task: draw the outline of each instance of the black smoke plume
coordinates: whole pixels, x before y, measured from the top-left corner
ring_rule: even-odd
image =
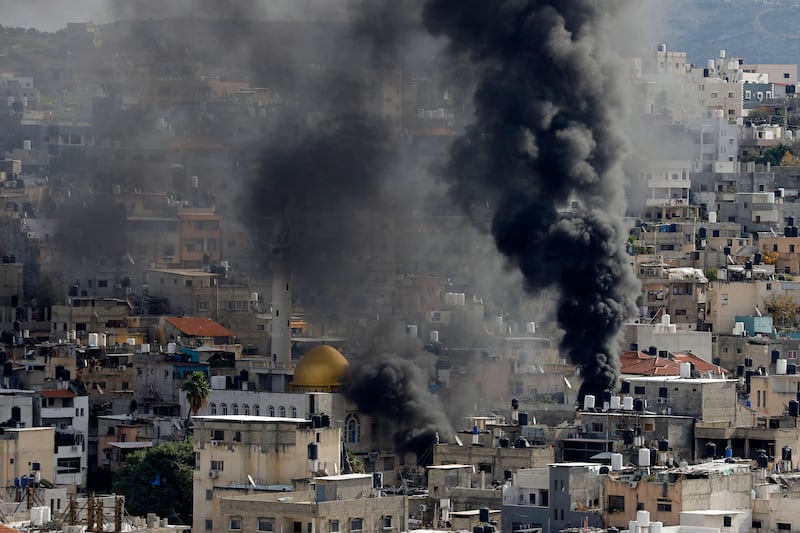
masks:
[[[610,49],[613,21],[624,12],[628,2],[577,0],[537,1],[429,0],[424,9],[425,24],[433,34],[447,37],[453,52],[469,55],[480,76],[474,99],[476,119],[453,148],[443,172],[451,185],[451,193],[467,211],[488,202],[494,210],[491,229],[498,249],[523,273],[525,290],[532,292],[552,285],[559,289],[557,320],[564,333],[560,347],[581,370],[583,381],[579,397],[614,387],[618,374],[617,337],[622,322],[634,313],[635,282],[625,252],[623,161],[628,147],[620,126],[625,109],[624,77],[620,61]]]
[[[360,411],[376,416],[392,427],[396,447],[416,454],[420,462],[431,462],[431,446],[436,442],[437,434],[443,443],[449,441],[454,433],[438,398],[431,393],[428,387],[429,380],[417,362],[431,357],[423,351],[420,339],[404,336],[396,324],[381,323],[375,333],[377,342],[374,351],[355,361],[350,383],[344,392],[358,407]]]

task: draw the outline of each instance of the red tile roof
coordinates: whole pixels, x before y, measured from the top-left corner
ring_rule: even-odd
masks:
[[[54,389],[50,390],[43,390],[39,391],[40,395],[47,398],[72,398],[76,396],[76,394],[70,390],[66,389]]]
[[[166,318],[165,320],[171,325],[180,331],[183,335],[198,337],[234,337],[235,333],[212,320],[207,318]]]
[[[0,524],[0,533],[21,533],[20,530],[11,527],[5,524]]]
[[[619,371],[623,374],[645,376],[680,376],[680,363],[688,362],[693,364],[696,372],[703,373],[710,371],[718,375],[728,373],[724,368],[707,362],[690,352],[670,353],[668,357],[652,356],[643,352],[626,351],[620,357],[621,367]]]

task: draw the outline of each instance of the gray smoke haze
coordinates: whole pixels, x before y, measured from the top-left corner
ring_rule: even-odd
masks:
[[[491,229],[498,249],[524,274],[526,292],[555,285],[559,290],[557,319],[564,332],[560,347],[581,370],[583,381],[579,396],[615,387],[618,374],[617,337],[622,321],[634,314],[635,282],[623,247],[627,234],[621,220],[625,210],[623,163],[629,147],[620,127],[625,108],[624,72],[607,36],[613,34],[615,17],[623,15],[628,2],[557,1],[497,1],[430,0],[425,7],[425,23],[434,34],[448,37],[452,49],[469,55],[480,69],[480,80],[475,95],[476,117],[466,134],[454,144],[445,172],[455,198],[467,211],[488,201],[494,210]],[[574,199],[581,205],[564,212]]]

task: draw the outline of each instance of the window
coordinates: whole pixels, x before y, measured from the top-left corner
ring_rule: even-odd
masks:
[[[539,491],[539,506],[545,507],[549,506],[549,490],[541,489]]]
[[[231,407],[232,409],[232,414],[234,415],[238,415],[239,413],[239,409],[238,404],[233,403]]]
[[[345,423],[346,441],[352,443],[360,442],[360,423],[357,415],[352,413],[346,416]]]
[[[778,246],[777,244],[773,244],[773,252],[778,252]]]
[[[751,526],[752,524],[752,529],[761,529],[762,525],[760,520],[753,520]]]
[[[383,528],[386,529],[391,529],[392,527],[392,517],[390,516],[384,516],[383,519]]]
[[[222,430],[217,429],[215,430],[211,430],[210,435],[211,440],[215,440],[220,441],[224,440],[224,431]]]
[[[657,511],[662,512],[671,512],[672,508],[671,504],[667,503],[658,503],[657,506]]]
[[[206,489],[205,494],[205,500],[207,501],[211,501],[213,498],[213,490],[211,489]]]
[[[728,294],[726,293],[722,293],[721,296],[721,305],[727,305],[728,303]]]
[[[256,404],[256,405],[253,406],[253,414],[256,416],[260,416],[260,406]]]
[[[207,301],[199,301],[198,304],[198,311],[208,311],[209,309],[209,302]]]
[[[292,418],[296,418],[297,416],[297,410],[295,407],[291,407],[290,410],[290,415]]]
[[[232,517],[230,520],[230,525],[229,529],[234,530],[241,530],[241,518],[239,517]]]
[[[361,531],[363,528],[363,519],[359,518],[355,518],[350,520],[350,531]]]
[[[200,453],[195,451],[194,456],[194,470],[200,470]]]
[[[272,532],[274,529],[274,518],[259,518],[258,521],[257,530],[263,532]]]
[[[208,519],[206,519],[205,522],[205,530],[210,531],[213,529],[213,524],[212,520]]]
[[[217,407],[215,403],[210,403],[209,406],[209,411],[211,415],[216,415],[217,413]]]
[[[221,414],[223,415],[227,415],[228,413],[228,408],[227,404],[223,403],[221,405]]]
[[[250,409],[249,405],[245,404],[243,406],[243,414],[246,415],[250,415]]]
[[[329,529],[330,533],[338,533],[339,531],[339,521],[337,520],[331,520],[330,523]]]
[[[279,406],[278,413],[279,413],[279,417],[285,417],[286,415],[286,410],[284,406]]]
[[[788,350],[788,358],[791,359],[797,359],[797,350]]]
[[[635,386],[634,389],[634,394],[639,395],[644,395],[646,392],[645,386]]]
[[[687,313],[686,309],[676,309],[675,311],[675,315],[678,316],[686,316],[687,314]]]
[[[777,525],[777,529],[780,530],[785,530],[789,531],[792,529],[791,524],[778,522]]]
[[[789,251],[790,253],[794,253],[795,251],[795,246],[794,244],[790,244],[789,247]]]
[[[224,461],[218,460],[210,460],[211,470],[222,471],[224,470]]]
[[[625,505],[624,500],[624,496],[608,495],[608,511],[612,513],[615,512],[623,512]]]
[[[273,417],[275,416],[275,410],[274,406],[270,406],[272,405],[268,406],[268,416]]]

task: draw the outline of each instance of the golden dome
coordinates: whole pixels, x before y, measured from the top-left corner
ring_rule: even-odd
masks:
[[[349,362],[339,351],[329,345],[320,345],[311,350],[297,363],[294,373],[294,377],[291,385],[292,389],[300,389],[320,391],[329,391],[337,388],[349,378]]]

